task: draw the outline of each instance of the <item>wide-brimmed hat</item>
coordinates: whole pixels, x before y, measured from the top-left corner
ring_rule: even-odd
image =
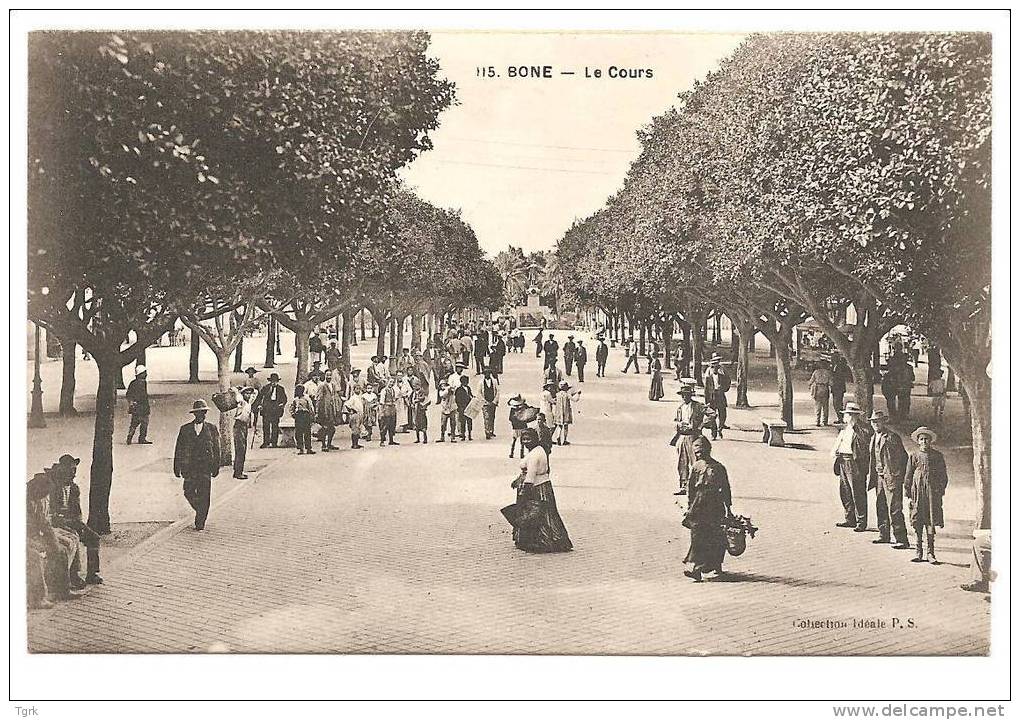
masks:
[[[145,365],[136,365],[134,372],[136,377],[148,371]]]
[[[572,339],[576,336],[572,335],[568,335],[568,339]]]
[[[64,454],[60,456],[56,464],[63,465],[68,465],[72,464],[76,466],[80,464],[80,458],[76,458],[69,454]]]
[[[209,411],[210,409],[204,399],[200,399],[195,401],[194,401],[192,409],[188,412],[193,413],[204,411]]]
[[[239,388],[240,395],[249,395],[255,393],[255,388],[249,386]]]
[[[887,422],[889,419],[889,417],[885,411],[879,409],[875,409],[869,418],[870,421],[875,422]]]
[[[370,359],[372,363],[378,363],[379,361],[379,356],[375,355],[372,355]]]
[[[275,381],[280,381],[281,378],[278,374],[274,372],[274,373],[270,374],[269,378],[268,378],[270,382]]]
[[[843,409],[843,414],[854,414],[863,415],[863,411],[858,404],[852,401],[847,401]]]
[[[553,387],[553,388],[557,387],[557,385],[556,381],[552,380],[549,380],[545,381],[542,387],[545,388]]]
[[[933,443],[937,441],[937,433],[931,429],[925,426],[919,426],[911,435],[911,439],[916,443],[918,443],[920,437],[925,436],[930,437]]]

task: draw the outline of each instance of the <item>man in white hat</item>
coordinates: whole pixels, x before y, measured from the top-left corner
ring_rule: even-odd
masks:
[[[869,433],[864,426],[862,409],[853,401],[845,404],[844,413],[847,424],[840,432],[833,448],[834,463],[833,468],[835,475],[840,478],[840,496],[846,518],[837,527],[853,528],[855,532],[865,532],[867,528],[867,484],[869,439]]]
[[[876,544],[890,544],[890,527],[896,542],[895,549],[910,549],[903,511],[903,485],[907,454],[899,435],[891,430],[887,414],[881,410],[875,410],[869,419],[874,432],[869,447],[868,489],[876,489],[876,513],[880,537],[872,542]]]
[[[681,389],[677,392],[681,397],[681,403],[676,411],[675,420],[676,433],[670,444],[677,446],[678,454],[678,472],[679,490],[673,495],[686,495],[692,468],[696,459],[694,452],[694,442],[698,437],[702,437],[702,429],[704,421],[704,406],[693,399],[695,383],[694,378],[681,378]]]
[[[196,512],[194,529],[203,531],[209,510],[211,491],[211,478],[218,475],[220,464],[219,434],[217,429],[205,421],[209,408],[205,401],[200,399],[195,401],[190,411],[193,415],[193,420],[180,428],[175,448],[173,468],[175,476],[183,479],[184,496]]]
[[[153,444],[147,438],[147,434],[150,411],[149,399],[147,391],[147,368],[143,365],[135,365],[135,379],[128,385],[125,396],[128,402],[128,411],[131,418],[126,442],[129,446],[132,443],[135,431],[138,430],[138,444]]]

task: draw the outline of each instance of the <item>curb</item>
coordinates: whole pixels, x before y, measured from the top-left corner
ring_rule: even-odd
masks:
[[[104,563],[104,567],[115,570],[128,566],[150,552],[158,545],[170,539],[185,529],[192,526],[194,522],[193,517],[185,516],[173,522],[167,527],[158,531],[114,560]],[[278,458],[251,475],[236,486],[222,495],[210,505],[210,514],[213,509],[223,506],[231,500],[233,496],[246,488],[283,458]]]

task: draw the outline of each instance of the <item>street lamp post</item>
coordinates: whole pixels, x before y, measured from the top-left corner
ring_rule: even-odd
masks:
[[[40,351],[41,341],[41,330],[39,326],[35,324],[34,353],[34,371],[31,409],[28,423],[28,427],[33,428],[45,428],[46,424],[44,419],[42,402],[41,363]]]

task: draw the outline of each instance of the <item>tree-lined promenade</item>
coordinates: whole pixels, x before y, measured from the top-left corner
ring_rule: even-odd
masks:
[[[113,479],[114,409],[124,366],[144,360],[145,349],[181,320],[217,355],[220,389],[230,387],[230,360],[246,333],[270,319],[296,332],[299,378],[307,374],[310,334],[325,321],[343,317],[341,344],[347,364],[356,312],[368,308],[378,325],[380,348],[388,329],[412,320],[412,344],[426,331],[425,317],[442,319],[458,308],[495,306],[499,300],[499,280],[470,227],[456,211],[434,207],[398,185],[395,172],[431,147],[429,133],[437,127],[439,113],[454,102],[454,85],[440,77],[438,63],[427,56],[427,33],[216,32],[109,34],[111,33],[35,33],[29,43],[29,318],[60,338],[73,387],[73,359],[78,345],[96,361],[99,375],[87,523],[102,534],[110,531],[109,500]],[[222,462],[230,462],[229,414],[221,415]]]
[[[990,302],[991,38],[978,34],[816,34],[753,35],[707,79],[681,95],[674,109],[652,119],[640,133],[643,150],[628,172],[623,188],[595,214],[576,223],[557,244],[558,265],[566,268],[567,291],[579,304],[603,310],[612,333],[625,321],[632,328],[659,325],[669,358],[671,337],[677,328],[693,346],[694,372],[698,374],[706,319],[711,313],[727,315],[740,337],[736,379],[738,401],[746,387],[748,350],[756,332],[765,335],[774,349],[783,419],[792,426],[793,396],[790,347],[795,326],[810,316],[850,366],[856,403],[871,413],[878,341],[900,323],[923,335],[959,378],[970,413],[974,460],[977,528],[990,528],[991,309]]]

